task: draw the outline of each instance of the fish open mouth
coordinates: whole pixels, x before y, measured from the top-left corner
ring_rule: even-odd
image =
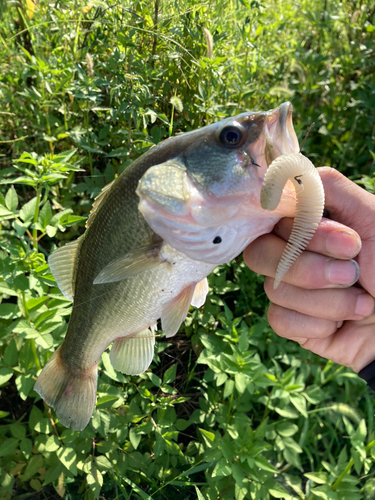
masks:
[[[267,112],[267,117],[265,125],[265,137],[266,141],[265,148],[265,159],[268,167],[275,158],[281,155],[299,152],[299,143],[293,126],[292,115],[293,105],[289,102],[285,102],[278,107]]]

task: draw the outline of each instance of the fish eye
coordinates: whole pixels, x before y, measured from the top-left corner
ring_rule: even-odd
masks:
[[[241,143],[243,136],[243,131],[239,127],[231,125],[232,126],[228,126],[224,127],[220,134],[219,138],[221,143],[225,146],[231,147],[235,147],[239,145]]]

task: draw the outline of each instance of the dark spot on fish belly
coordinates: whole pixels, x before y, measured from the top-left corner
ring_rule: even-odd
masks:
[[[218,244],[222,242],[222,238],[220,236],[216,236],[213,241],[213,244]]]

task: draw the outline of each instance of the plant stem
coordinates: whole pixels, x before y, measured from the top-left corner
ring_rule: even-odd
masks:
[[[37,196],[36,197],[36,205],[35,210],[33,223],[36,224],[38,219],[39,213],[39,208],[41,197],[42,187],[38,187],[36,191]],[[33,236],[32,238],[33,244],[34,249],[38,250],[38,248],[37,229],[33,228]]]
[[[30,339],[31,346],[33,354],[34,360],[36,366],[38,371],[42,368],[41,367],[38,356],[36,348],[35,340],[34,339]],[[22,302],[24,311],[24,315],[27,321],[29,321],[30,320],[27,307],[25,293],[21,291],[22,297]]]
[[[335,491],[344,478],[350,471],[354,463],[353,459],[351,458],[344,470],[339,476],[331,487],[332,490]],[[374,440],[365,447],[365,451],[368,452],[374,445],[375,447],[375,440]]]
[[[175,108],[173,104],[172,103],[171,119],[170,118],[169,133],[169,138],[172,134],[173,130],[173,126],[174,110]]]

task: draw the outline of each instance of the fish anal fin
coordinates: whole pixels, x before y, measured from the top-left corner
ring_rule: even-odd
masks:
[[[88,228],[91,224],[92,223],[97,212],[104,199],[108,193],[109,190],[112,186],[115,179],[106,185],[95,199],[93,204],[88,218],[86,222],[85,227]]]
[[[161,243],[157,243],[142,247],[136,250],[128,252],[125,256],[114,260],[107,265],[98,275],[93,282],[95,284],[100,284],[119,281],[132,277],[140,273],[151,269],[166,261],[167,260],[160,255]]]
[[[48,259],[48,263],[51,271],[56,281],[59,288],[64,295],[66,297],[73,301],[74,293],[75,272],[77,261],[82,236],[76,240],[65,245],[55,250]]]
[[[113,345],[110,352],[110,359],[114,368],[119,371],[128,375],[138,375],[146,371],[150,365],[153,359],[155,342],[155,336],[153,328],[148,328],[137,333],[116,340]]]
[[[195,282],[185,288],[174,298],[164,305],[161,317],[162,328],[166,336],[167,337],[171,337],[176,334],[180,326],[186,317],[193,297],[195,286]]]
[[[207,294],[208,294],[208,282],[206,277],[196,284],[191,302],[191,305],[197,308],[201,307],[205,302]]]
[[[97,364],[95,364],[89,369],[85,371],[71,370],[64,362],[61,357],[59,348],[52,356],[45,366],[40,374],[34,387],[34,389],[48,405],[54,408],[58,419],[65,426],[74,430],[83,430],[87,425],[92,415],[96,402],[97,380]]]

